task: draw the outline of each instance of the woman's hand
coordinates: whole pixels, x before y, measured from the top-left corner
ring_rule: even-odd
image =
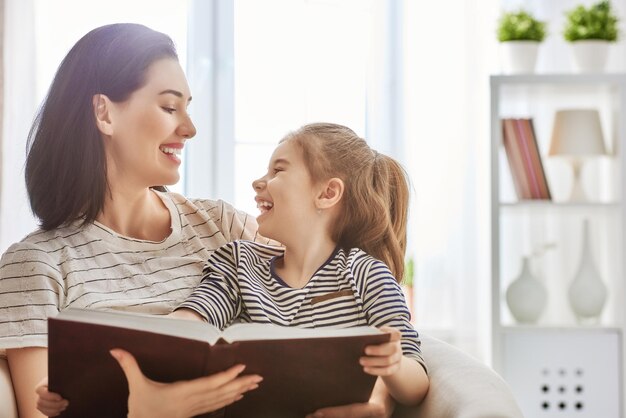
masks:
[[[203,317],[193,310],[186,308],[180,308],[168,314],[167,317],[171,318],[180,319],[200,321],[206,321]]]
[[[395,401],[389,394],[384,383],[380,377],[376,382],[371,397],[367,403],[354,404],[348,405],[321,409],[312,414],[307,415],[306,418],[390,418],[395,408]]]
[[[45,415],[49,417],[54,417],[58,415],[67,408],[68,401],[64,399],[58,394],[48,391],[48,378],[46,377],[36,386],[37,400],[37,409]]]
[[[364,371],[369,374],[377,376],[390,376],[399,372],[403,355],[401,345],[401,334],[399,330],[391,327],[381,327],[380,330],[391,334],[390,341],[379,345],[370,346],[366,347],[365,352],[366,356],[360,358],[360,364],[364,367]]]
[[[120,349],[113,349],[110,353],[119,363],[127,379],[129,387],[128,418],[150,418],[171,417],[186,418],[213,411],[218,410],[242,398],[244,393],[257,387],[262,378],[257,375],[238,377],[246,367],[242,365],[236,365],[225,371],[209,376],[187,381],[181,381],[167,384],[153,381],[145,377],[141,371],[134,357],[129,353]]]
[[[391,416],[386,413],[384,405],[378,404],[370,400],[370,402],[366,403],[326,408],[319,410],[312,414],[306,416],[306,418],[386,418]]]

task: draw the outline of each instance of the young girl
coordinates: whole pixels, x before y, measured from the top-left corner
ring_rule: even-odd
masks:
[[[402,404],[417,404],[424,398],[429,383],[417,333],[410,324],[409,313],[398,281],[403,275],[408,199],[408,187],[404,171],[396,161],[373,150],[350,129],[336,124],[319,123],[307,125],[285,137],[274,151],[266,174],[253,182],[257,205],[261,212],[257,219],[260,234],[282,243],[284,248],[247,241],[235,241],[221,247],[208,260],[202,283],[178,309],[173,316],[201,318],[223,329],[234,321],[271,323],[282,326],[315,327],[348,327],[369,324],[391,332],[391,342],[368,348],[361,360],[365,372],[381,377],[391,395]]]

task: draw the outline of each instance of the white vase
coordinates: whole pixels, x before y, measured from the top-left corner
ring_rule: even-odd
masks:
[[[569,287],[569,300],[571,308],[579,321],[590,320],[594,320],[599,317],[605,304],[607,297],[607,288],[601,278],[593,261],[589,236],[589,221],[585,220],[583,224],[582,250],[580,264],[577,272]]]
[[[507,41],[500,43],[502,71],[507,74],[534,73],[537,59],[539,42],[535,41]]]
[[[574,67],[576,72],[585,73],[601,72],[605,70],[609,49],[609,42],[604,40],[579,40],[571,43],[573,54]]]
[[[521,323],[533,323],[537,321],[545,308],[547,301],[547,292],[544,285],[537,279],[532,274],[530,270],[530,261],[529,257],[523,257],[521,271],[519,275],[509,286],[506,291],[506,300],[511,313],[516,320]]]

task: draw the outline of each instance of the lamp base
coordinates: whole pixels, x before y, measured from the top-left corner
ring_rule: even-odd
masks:
[[[573,171],[573,181],[572,188],[570,196],[568,200],[570,202],[586,202],[589,200],[582,186],[581,172],[582,170],[582,161],[579,159],[573,159],[571,160]]]

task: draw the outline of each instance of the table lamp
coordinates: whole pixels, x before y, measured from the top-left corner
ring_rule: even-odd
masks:
[[[581,171],[584,160],[590,157],[606,154],[599,113],[597,109],[569,109],[565,110],[558,110],[555,115],[550,147],[548,155],[564,157],[569,160],[573,168],[573,183],[571,195],[569,201],[575,202],[587,200],[581,181]]]

